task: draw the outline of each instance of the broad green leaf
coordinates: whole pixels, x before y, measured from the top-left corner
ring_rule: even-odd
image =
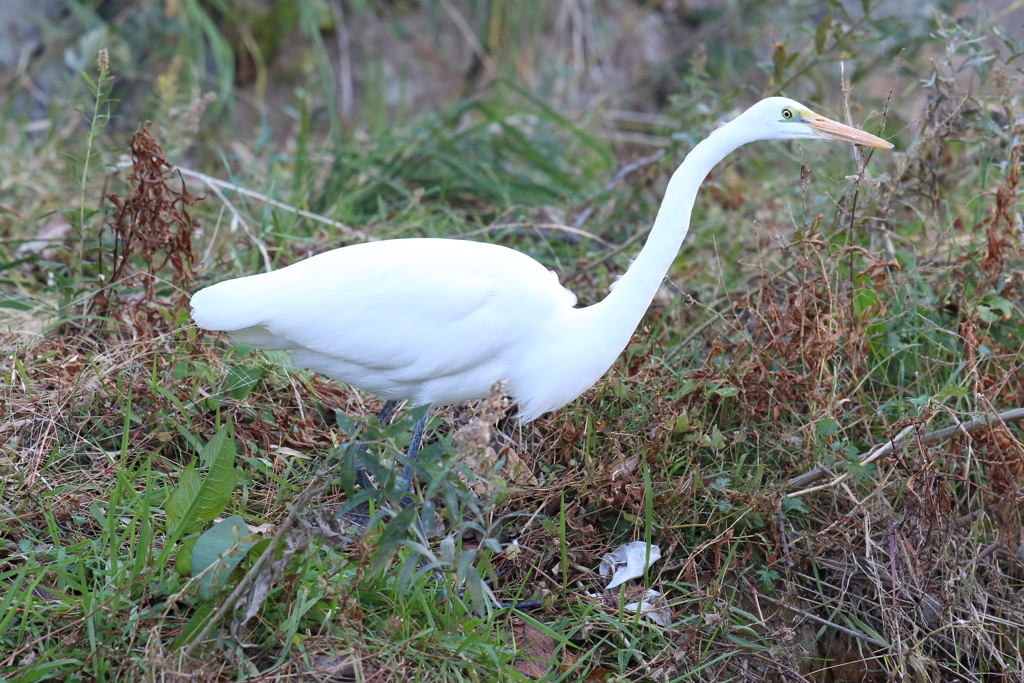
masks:
[[[246,555],[249,549],[262,539],[258,534],[251,534],[243,519],[238,515],[233,515],[218,523],[199,537],[191,551],[191,566],[193,575],[198,575],[214,565],[219,565],[204,575],[199,583],[199,594],[202,599],[209,600],[216,594],[217,589],[225,585],[232,571]]]
[[[688,394],[698,387],[696,380],[690,379],[688,378],[681,383],[678,388],[676,394],[677,397],[682,397]]]
[[[863,316],[863,313],[870,307],[876,304],[878,299],[877,295],[872,289],[866,288],[857,288],[854,293],[854,310],[858,316]]]
[[[809,509],[804,502],[802,498],[793,498],[787,495],[782,497],[782,511],[787,514],[797,512],[805,514],[809,513]]]
[[[714,425],[710,437],[710,446],[716,451],[722,450],[725,445],[725,441],[724,436],[716,424]]]
[[[186,576],[192,573],[191,553],[194,546],[198,539],[198,536],[191,536],[181,541],[175,561],[175,571],[181,576]]]
[[[472,606],[481,614],[485,613],[490,603],[488,591],[473,563],[476,557],[476,551],[468,550],[460,553],[457,569],[457,578],[462,579],[469,595]]]
[[[230,457],[230,465],[233,466],[235,450],[235,445],[231,432],[230,425],[224,424],[203,448],[200,453],[200,457],[203,467],[213,470],[216,462],[220,459]]]
[[[971,393],[968,388],[963,386],[947,386],[940,391],[936,398],[942,399],[956,397],[963,397],[967,396]]]
[[[862,465],[855,454],[843,461],[843,468],[857,483],[862,483],[874,472],[875,468],[874,462],[867,465]]]
[[[200,458],[209,468],[205,477],[201,479],[192,462],[183,470],[178,485],[168,498],[165,508],[170,530],[177,530],[180,524],[184,524],[184,534],[196,531],[220,514],[229,502],[235,486],[237,477],[234,467],[236,452],[234,439],[230,435],[230,425],[226,424],[214,436],[201,451]]]
[[[335,410],[335,418],[338,428],[347,435],[351,437],[355,435],[358,430],[358,424],[339,410]]]
[[[244,343],[238,342],[232,348],[232,353],[233,357],[240,358],[250,354],[257,348],[255,347]]]
[[[17,680],[29,683],[47,678],[52,679],[58,670],[69,674],[73,671],[82,667],[82,660],[71,658],[64,658],[57,660],[44,660],[29,668],[21,671]]]
[[[1015,309],[1013,303],[1006,299],[997,295],[991,294],[986,294],[976,306],[976,311],[983,322],[989,324],[1012,317]]]
[[[202,484],[202,480],[194,468],[194,463],[190,463],[181,473],[177,486],[168,497],[165,508],[169,529],[175,529],[188,512],[193,503],[197,498]]]
[[[785,45],[776,43],[772,58],[773,66],[774,64],[773,81],[774,84],[781,84],[784,78],[784,72],[787,58]]]

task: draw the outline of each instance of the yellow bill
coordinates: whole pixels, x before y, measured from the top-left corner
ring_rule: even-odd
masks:
[[[809,127],[817,134],[827,138],[875,148],[892,149],[893,144],[881,138],[861,130],[839,123],[816,114],[812,114],[802,122]]]

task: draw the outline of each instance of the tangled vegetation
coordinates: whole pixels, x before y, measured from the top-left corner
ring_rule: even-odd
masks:
[[[87,65],[77,113],[51,102],[44,131],[24,103],[25,73],[6,85],[0,145],[0,681],[76,680],[683,681],[1024,680],[1024,433],[1024,247],[1019,178],[1024,139],[1023,47],[986,19],[885,15],[869,0],[855,16],[837,4],[817,14],[796,0],[777,10],[782,32],[763,59],[729,41],[767,41],[755,2],[735,3],[699,14],[690,40],[613,88],[614,64],[598,54],[671,24],[674,10],[586,2],[524,3],[569,27],[554,37],[509,3],[396,2],[377,7],[274,2],[269,14],[189,0],[165,24],[180,31],[176,51],[148,56],[155,85],[129,70],[148,8],[104,20],[106,49]],[[232,345],[189,324],[187,295],[209,282],[283,265],[346,243],[407,236],[454,236],[512,245],[550,266],[585,305],[600,299],[642,244],[671,171],[717,122],[763,93],[797,96],[897,143],[893,153],[803,144],[748,146],[718,167],[701,190],[687,243],[629,347],[606,377],[574,403],[524,426],[512,422],[499,386],[487,400],[434,411],[416,473],[414,503],[403,509],[394,471],[418,410],[380,426],[377,399],[290,366],[285,355]],[[386,74],[367,57],[357,94],[345,50],[383,25],[420,26],[440,11],[472,59],[460,96],[412,114],[388,103]],[[661,556],[642,576],[606,594],[600,558],[631,540],[657,545]],[[305,61],[272,121],[273,60],[297,34],[313,40]],[[646,600],[669,615],[666,624],[628,605]],[[210,85],[195,74],[207,61],[223,77]],[[249,123],[242,100],[250,94],[262,103]],[[364,486],[356,454],[378,485]],[[425,539],[415,536],[417,515],[428,521]],[[431,105],[430,87],[410,94]]]

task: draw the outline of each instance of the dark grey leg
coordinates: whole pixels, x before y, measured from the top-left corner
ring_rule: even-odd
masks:
[[[370,478],[367,470],[362,464],[361,460],[357,455],[356,462],[356,481],[363,489],[376,489],[375,485]],[[390,420],[397,408],[400,402],[398,401],[388,400],[384,405],[378,415],[379,422],[383,427]],[[365,446],[360,447],[365,449]]]
[[[414,427],[407,450],[406,456],[411,462],[416,460],[429,414],[429,409],[417,422]],[[411,466],[407,463],[403,468],[401,478],[405,481],[407,486],[406,491],[411,490],[411,481],[412,475]]]
[[[383,427],[390,419],[392,417],[400,402],[393,400],[387,400],[378,415],[378,420]]]
[[[406,456],[409,461],[415,461],[421,446],[424,432],[429,415],[429,410],[415,424],[408,446]],[[377,488],[371,480],[367,471],[357,455],[356,460],[356,481],[362,488],[371,489]],[[387,401],[378,414],[379,421],[383,426],[389,420],[399,405],[399,401]],[[412,492],[412,467],[407,463],[403,467],[400,477],[405,492]],[[421,517],[417,516],[416,525],[417,534],[422,542],[429,543]],[[368,506],[365,504],[349,515],[361,515],[364,520],[368,517]],[[406,494],[400,501],[400,507],[404,509],[412,502],[412,498]]]
[[[371,479],[368,471],[363,464],[361,459],[357,453],[355,460],[355,468],[356,482],[362,489],[375,490],[376,486]],[[366,447],[360,444],[359,449],[365,449]]]
[[[429,413],[425,413],[423,417],[415,424],[407,450],[406,456],[410,460],[415,461],[422,442],[423,435]],[[368,473],[357,456],[356,467],[356,475],[357,481],[362,487],[376,489],[376,487],[370,479]],[[378,414],[379,421],[383,425],[388,421],[398,406],[399,401],[387,401]],[[405,464],[400,479],[405,482],[405,491],[411,491],[412,470],[409,464]],[[406,496],[402,501],[403,508],[407,505],[410,499]]]
[[[408,460],[415,461],[421,445],[425,428],[429,415],[429,408],[415,425],[407,450],[406,456]],[[403,468],[400,481],[405,481],[405,492],[412,492],[412,467],[407,463]],[[416,529],[419,540],[425,544],[429,545],[429,540],[425,530],[422,517],[417,514],[416,523]],[[400,506],[403,510],[413,501],[407,494],[400,500]]]

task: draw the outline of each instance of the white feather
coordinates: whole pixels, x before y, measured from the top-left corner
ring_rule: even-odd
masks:
[[[258,347],[293,351],[296,363],[388,399],[405,399],[417,404],[447,404],[486,396],[494,381],[503,379],[520,408],[519,418],[527,421],[573,400],[600,378],[623,349],[657,291],[686,234],[694,199],[704,176],[731,150],[753,140],[827,137],[879,147],[892,146],[878,138],[820,117],[791,99],[769,97],[697,145],[669,181],[664,200],[644,248],[605,300],[584,309],[574,308],[577,298],[559,284],[556,275],[525,254],[497,245],[446,239],[403,239],[360,244],[327,252],[274,272],[226,281],[198,292],[192,299],[194,321],[205,329],[226,331],[235,339]]]

